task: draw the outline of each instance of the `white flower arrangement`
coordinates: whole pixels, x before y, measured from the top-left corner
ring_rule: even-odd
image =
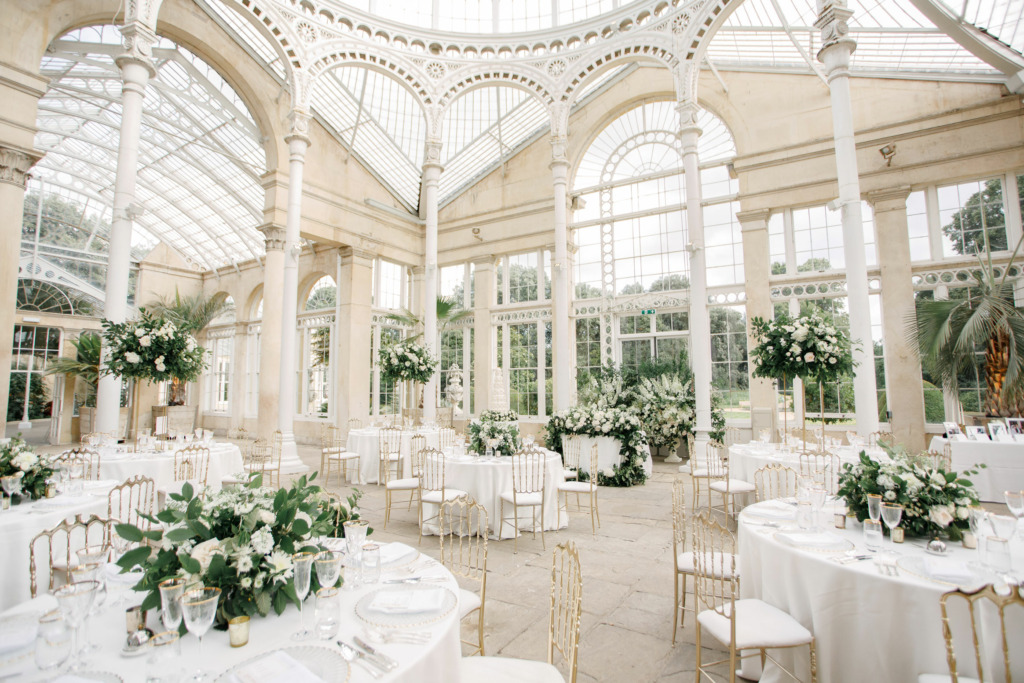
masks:
[[[780,380],[783,376],[809,378],[819,382],[835,381],[840,375],[852,373],[854,366],[851,350],[851,341],[844,331],[815,313],[795,320],[783,315],[769,321],[759,318],[752,318],[751,325],[754,335],[760,341],[750,352],[750,358],[755,364],[754,376]]]
[[[389,383],[396,381],[412,381],[420,383],[427,383],[435,372],[438,362],[432,358],[425,347],[411,343],[400,342],[383,346],[379,352],[379,360],[382,380]]]
[[[152,381],[162,381],[176,379],[185,382],[197,380],[206,366],[205,350],[197,344],[193,337],[166,319],[153,317],[144,308],[140,308],[138,320],[116,324],[104,319],[104,343],[109,349],[109,356],[104,371],[119,377]]]

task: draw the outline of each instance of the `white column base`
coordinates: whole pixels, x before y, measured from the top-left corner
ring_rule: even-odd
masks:
[[[19,422],[18,425],[18,429],[21,430],[27,430],[31,429],[33,423],[29,422]]]
[[[305,472],[309,470],[308,466],[302,462],[297,453],[297,447],[293,433],[289,432],[282,435],[281,474],[292,474]]]

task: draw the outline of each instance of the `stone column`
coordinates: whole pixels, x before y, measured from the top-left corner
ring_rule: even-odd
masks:
[[[848,36],[849,28],[847,23],[853,12],[847,8],[845,0],[818,0],[819,16],[814,25],[821,30],[823,46],[816,56],[825,65],[830,91],[839,195],[841,205],[851,338],[860,343],[854,346],[853,357],[857,365],[854,379],[857,431],[862,437],[878,430],[876,382],[875,378],[862,212],[849,79],[850,57],[857,44]]]
[[[438,282],[437,261],[438,201],[438,180],[443,168],[440,163],[441,143],[439,139],[427,140],[423,176],[424,216],[425,223],[424,290],[423,300],[424,345],[434,359],[439,359],[436,304]],[[439,381],[436,372],[425,386],[423,416],[424,421],[433,421],[436,417]]]
[[[248,357],[248,321],[240,321],[235,323],[234,330],[230,387],[230,398],[228,430],[235,430],[244,426],[246,399],[246,381],[248,365],[251,361]]]
[[[553,310],[552,328],[554,383],[553,393],[554,411],[561,411],[570,407],[573,386],[572,337],[570,322],[570,308],[571,294],[569,278],[569,260],[567,244],[567,179],[569,164],[566,156],[567,136],[552,136],[552,161],[550,165],[553,179],[554,211],[554,255],[552,288]]]
[[[300,232],[304,160],[309,145],[308,130],[310,114],[294,109],[291,114],[291,132],[285,139],[289,147],[289,169],[287,213],[283,257],[283,274],[281,291],[280,363],[278,373],[280,400],[278,404],[278,428],[283,434],[282,472],[299,472],[308,469],[298,457],[295,443],[293,422],[296,411],[296,347],[298,260],[301,251]]]
[[[474,287],[475,291],[474,308],[474,341],[475,403],[477,414],[489,409],[493,351],[493,332],[490,320],[491,309],[495,301],[495,258],[492,254],[474,260]]]
[[[123,79],[121,108],[122,112],[109,244],[104,307],[104,317],[116,323],[125,322],[128,310],[128,289],[133,218],[139,212],[134,205],[142,118],[143,99],[148,80],[155,75],[150,52],[156,41],[155,33],[141,23],[135,22],[121,28],[126,52],[115,59]],[[95,432],[118,432],[122,381],[113,375],[105,375],[100,378],[98,385]]]
[[[371,308],[373,254],[348,247],[339,249],[340,261],[338,288],[339,311],[336,324],[337,336],[332,349],[336,375],[336,396],[339,403],[339,427],[346,430],[349,418],[358,418],[366,422],[370,415],[369,395],[372,377],[371,350]]]
[[[896,440],[911,452],[918,452],[926,447],[924,434],[925,410],[922,386],[922,370],[916,350],[907,339],[905,321],[915,306],[906,210],[906,201],[910,193],[910,186],[904,186],[869,193],[868,198],[874,208],[881,279],[883,338],[886,372],[887,407],[891,414],[890,425]]]
[[[686,198],[686,215],[689,239],[690,265],[690,359],[693,370],[696,412],[695,452],[698,457],[704,455],[712,426],[711,415],[711,362],[710,321],[707,303],[706,268],[702,206],[702,194],[698,153],[698,140],[702,131],[697,124],[698,105],[693,100],[678,103],[677,108],[680,118],[680,135],[682,140]],[[680,460],[674,452],[665,462],[676,462]]]
[[[18,276],[19,250],[17,246],[20,240],[26,179],[29,170],[42,156],[30,150],[0,144],[0,232],[4,237],[3,242],[8,248],[0,250],[0,414],[6,415],[7,411],[12,353],[13,328],[15,323],[16,297]],[[6,419],[0,422],[0,439],[5,436]]]
[[[421,391],[424,398],[424,405],[427,394],[427,389],[426,385],[421,386],[411,382],[397,382],[396,391],[400,393],[399,404],[404,415],[419,415],[421,419],[425,416],[419,409]],[[425,276],[426,270],[425,266],[414,266],[410,268],[411,282],[410,301],[408,307],[409,311],[425,311]],[[423,330],[413,328],[409,336],[423,332]],[[440,372],[440,364],[438,368]]]
[[[280,294],[283,287],[285,237],[284,228],[271,224],[265,224],[259,227],[265,237],[265,251],[262,319],[260,326],[260,339],[258,417],[257,435],[269,439],[278,427],[278,421],[281,383],[280,378],[281,352],[282,298]]]
[[[770,209],[737,212],[737,219],[741,222],[746,290],[747,343],[750,350],[758,341],[752,336],[750,322],[755,316],[768,320],[773,317],[773,307],[770,294],[770,279],[771,269],[769,239],[767,225]],[[748,365],[749,395],[751,410],[751,428],[752,438],[756,438],[761,429],[769,429],[774,436],[777,419],[777,409],[775,389],[772,380],[752,377],[754,366],[752,360]]]

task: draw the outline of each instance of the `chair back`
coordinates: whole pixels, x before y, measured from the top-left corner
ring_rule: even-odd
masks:
[[[569,435],[567,434],[562,436],[563,456],[563,465],[565,469],[579,470],[581,457],[582,439],[579,435]]]
[[[952,460],[948,442],[944,447],[944,451],[929,451],[922,453],[915,458],[918,462],[931,469],[941,469],[948,472],[952,470]]]
[[[270,461],[273,453],[272,447],[266,438],[260,437],[251,442],[244,452],[244,463],[250,466],[250,471],[256,471],[257,469],[262,472]]]
[[[578,649],[581,619],[583,582],[578,550],[572,540],[557,546],[553,553],[551,597],[547,663],[553,664],[553,655],[557,649],[570,669],[569,683],[575,683],[577,678]]]
[[[423,465],[423,460],[422,453],[426,446],[426,437],[420,433],[412,437],[410,441],[410,463],[413,477],[417,477],[421,476]]]
[[[156,487],[153,479],[140,475],[135,476],[112,488],[108,495],[108,520],[131,524],[143,529],[148,529],[151,523],[140,515],[145,514],[150,516],[154,513],[156,494]]]
[[[874,447],[885,445],[888,446],[894,446],[896,442],[893,433],[888,431],[877,431],[871,433],[868,438],[868,445]]]
[[[379,441],[379,452],[382,457],[387,453],[398,455],[400,452],[402,436],[402,427],[385,426],[380,428],[378,437]]]
[[[778,463],[771,463],[756,470],[754,474],[755,500],[759,502],[769,500],[791,497],[797,496],[799,475],[795,469]]]
[[[729,462],[727,457],[725,457],[727,451],[721,442],[712,440],[707,443],[704,457],[697,457],[698,463],[696,469],[707,469],[711,478],[728,478],[729,474]]]
[[[674,558],[678,562],[678,556],[690,547],[690,538],[692,534],[691,525],[686,516],[685,490],[686,486],[683,479],[673,479],[672,500],[673,544]]]
[[[481,585],[481,598],[486,587],[488,527],[487,512],[483,506],[466,496],[461,496],[456,499],[444,502],[441,507],[440,516],[440,560],[445,567],[454,574],[476,582]]]
[[[596,442],[592,444],[591,449],[589,467],[588,473],[591,481],[596,485],[598,473],[598,456],[599,450],[598,445]]]
[[[342,430],[338,427],[333,425],[324,425],[321,434],[321,443],[322,449],[332,449],[344,446],[344,439],[342,434]]]
[[[362,429],[363,421],[359,418],[349,418],[348,423],[348,428],[350,431],[354,429]]]
[[[822,484],[828,493],[834,495],[838,488],[838,480],[841,468],[839,456],[833,453],[811,452],[804,452],[799,455],[800,476],[812,478],[817,484]]]
[[[438,406],[435,415],[437,424],[443,428],[453,428],[453,417],[454,407],[448,406]]]
[[[191,444],[175,452],[174,476],[176,481],[183,481],[190,480],[197,481],[204,487],[207,483],[207,477],[209,466],[210,452],[208,448],[195,444]]]
[[[336,538],[343,532],[343,526],[342,513],[346,510],[343,498],[340,494],[323,489],[322,488],[319,494],[320,498],[319,508],[324,511],[329,510],[334,510],[334,517],[333,521],[334,529],[329,536]]]
[[[58,587],[55,569],[72,567],[77,559],[77,551],[89,546],[108,545],[111,524],[109,520],[92,515],[87,520],[83,520],[81,515],[77,515],[73,521],[63,520],[51,529],[40,532],[30,542],[30,593],[33,598],[37,596],[40,584],[39,573],[46,570],[45,591],[51,592]]]
[[[695,594],[697,602],[695,611],[699,613],[706,609],[713,610],[730,621],[734,612],[734,603],[739,594],[738,571],[736,565],[736,539],[726,527],[720,524],[709,510],[700,510],[693,520],[692,536],[694,559]]]
[[[271,439],[271,467],[268,469],[280,469],[283,453],[283,444],[284,438],[281,430],[275,430]]]
[[[454,446],[456,433],[454,429],[450,427],[441,427],[438,432],[439,448],[443,450],[451,448]]]
[[[419,483],[421,491],[444,491],[445,485],[445,456],[444,452],[438,449],[428,447],[421,450],[419,455],[422,459],[422,473],[419,478]]]
[[[525,447],[512,456],[513,495],[543,492],[545,477],[545,455],[535,447]]]
[[[84,480],[98,480],[100,473],[101,457],[99,453],[88,448],[80,447],[65,451],[53,457],[54,467],[64,463],[74,472],[79,471]]]
[[[947,654],[947,662],[952,683],[957,683],[960,676],[968,676],[981,681],[1004,681],[1012,683],[1014,670],[1019,674],[1024,668],[1019,654],[1015,666],[1011,660],[1011,643],[1018,642],[1017,646],[1012,647],[1013,652],[1021,652],[1019,636],[1008,635],[1007,622],[1008,616],[1017,628],[1024,617],[1024,587],[1010,586],[1008,595],[999,595],[991,583],[979,589],[970,592],[958,589],[945,593],[940,600],[942,624]],[[950,614],[954,609],[958,616],[967,617],[973,645],[974,671],[969,672],[962,669],[959,663],[970,658],[964,656],[959,662],[955,652],[954,631],[961,635],[967,632],[965,627]],[[1001,675],[990,670],[986,671],[986,664],[997,670],[1002,669]],[[998,619],[998,631],[996,631],[996,619]],[[1002,656],[997,659],[996,651]]]
[[[727,448],[735,444],[739,443],[741,436],[740,428],[734,427],[726,427],[723,440],[724,446]]]

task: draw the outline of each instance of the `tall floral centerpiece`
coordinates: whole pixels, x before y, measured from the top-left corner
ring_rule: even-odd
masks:
[[[34,500],[45,496],[47,481],[54,473],[48,462],[32,451],[28,444],[18,437],[13,437],[7,442],[0,446],[0,477],[14,476],[21,480],[19,488],[23,495],[27,495]]]
[[[478,419],[470,422],[467,429],[470,440],[469,449],[474,452],[481,453],[486,452],[488,445],[492,444],[495,455],[511,456],[520,448],[520,436],[518,426],[519,415],[514,411],[509,410],[505,411],[489,410],[481,413]]]
[[[389,383],[397,381],[408,381],[425,384],[430,380],[437,368],[438,361],[432,358],[428,350],[424,346],[408,341],[389,344],[382,346],[379,352],[379,361],[382,381]]]
[[[643,378],[634,390],[641,421],[650,446],[674,451],[680,441],[693,433],[695,425],[695,401],[690,381],[683,381],[678,375],[668,374],[655,378]]]
[[[191,485],[186,482],[180,494],[171,494],[166,507],[154,516],[142,515],[153,526],[144,528],[127,524],[116,525],[116,531],[124,539],[141,545],[123,555],[117,564],[125,571],[140,569],[144,573],[133,589],[147,594],[141,605],[143,610],[160,608],[159,583],[169,578],[183,577],[187,583],[221,588],[222,595],[217,622],[222,625],[235,616],[267,615],[272,608],[279,615],[289,602],[299,603],[294,587],[292,554],[305,550],[320,551],[319,538],[342,534],[342,522],[358,518],[355,495],[349,498],[347,507],[330,498],[303,476],[287,490],[261,487],[262,477],[256,474],[246,486],[196,496]]]

